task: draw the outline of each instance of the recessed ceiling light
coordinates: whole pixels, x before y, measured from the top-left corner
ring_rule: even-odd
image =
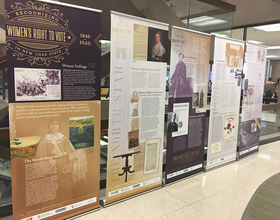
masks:
[[[266,48],[269,50],[280,49],[280,46],[270,46]]]
[[[203,17],[193,18],[189,20],[189,24],[190,24],[194,26],[203,26],[214,25],[218,24],[227,23],[227,21],[220,19],[215,18],[208,16],[201,16]],[[184,24],[186,20],[183,20]]]
[[[260,44],[264,43],[265,42],[261,42],[253,40],[248,40],[249,43]]]
[[[265,25],[253,27],[256,29],[268,32],[271,32],[280,31],[280,24],[278,23],[279,24],[275,24]]]
[[[200,16],[202,17],[192,18],[189,20],[189,23],[193,23],[206,21],[210,19],[212,19],[212,17],[206,16]]]

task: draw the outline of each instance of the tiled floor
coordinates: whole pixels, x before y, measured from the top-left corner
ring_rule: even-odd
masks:
[[[244,159],[236,162],[211,171],[206,172],[160,189],[106,208],[102,208],[98,211],[79,218],[77,220],[85,220],[96,219],[101,220],[105,219],[124,220],[128,219],[143,220],[157,219],[162,220],[178,220],[182,219],[195,220],[220,220],[218,219],[227,220],[240,220],[247,204],[257,188],[261,184],[268,178],[280,171],[280,141],[260,146],[260,152]]]

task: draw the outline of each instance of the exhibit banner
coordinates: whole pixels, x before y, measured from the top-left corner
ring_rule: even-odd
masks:
[[[13,213],[14,219],[41,219],[45,218],[56,219],[64,219],[93,209],[99,207],[100,155],[100,101],[78,101],[80,102],[14,103],[10,104],[9,108],[10,114],[10,139],[12,183]]]
[[[7,48],[7,65],[9,85],[9,99],[10,141],[13,209],[13,219],[64,219],[99,207],[100,161],[100,90],[101,48],[98,40],[101,35],[101,11],[52,1],[11,1],[5,0],[5,17]]]
[[[266,62],[267,47],[265,46],[257,45],[247,42],[246,47],[246,52],[244,69],[245,75],[243,83],[244,84],[243,89],[242,112],[241,121],[240,135],[239,158],[242,158],[252,154],[258,151],[259,147],[259,141],[261,125],[261,121],[262,105],[264,85]]]
[[[96,10],[80,7],[66,6],[62,3],[49,1],[5,0],[5,23],[6,27],[7,61],[9,91],[9,103],[22,102],[53,101],[100,100],[100,66],[101,58],[100,53],[101,47],[99,41],[101,37],[101,12]]]
[[[171,50],[170,76],[169,87],[168,121],[166,129],[167,135],[166,167],[165,178],[165,183],[167,184],[183,178],[197,173],[203,171],[206,118],[207,97],[208,87],[208,73],[210,53],[210,48],[211,36],[206,34],[177,27],[172,27]]]
[[[165,88],[165,82],[167,67],[166,59],[167,55],[168,35],[168,24],[161,23],[128,15],[115,12],[111,12],[111,66],[110,89],[109,125],[108,138],[107,179],[106,204],[137,194],[162,185],[162,155],[164,135]]]
[[[214,49],[212,89],[210,111],[209,126],[208,143],[207,154],[206,169],[210,169],[232,161],[236,160],[236,156],[238,133],[240,99],[244,53],[244,42],[227,38],[221,38],[213,35],[214,41]]]

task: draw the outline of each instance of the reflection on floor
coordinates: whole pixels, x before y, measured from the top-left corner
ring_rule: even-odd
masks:
[[[260,141],[265,140],[267,140],[273,138],[278,138],[279,141],[280,135],[280,127],[279,127],[275,125],[276,117],[276,112],[275,110],[271,110],[269,111],[263,111],[262,114],[261,128]]]
[[[261,116],[262,120],[267,122],[271,122],[275,123],[276,119],[276,112],[275,110],[272,110],[268,111],[263,111]]]
[[[260,152],[244,159],[236,162],[211,171],[206,172],[160,189],[106,208],[101,208],[101,210],[79,218],[77,220],[85,220],[96,219],[100,220],[105,219],[123,220],[128,219],[145,220],[156,219],[167,220],[174,219],[178,220],[182,219],[213,220],[221,219],[224,220],[237,220],[241,218],[248,202],[258,187],[267,179],[280,171],[280,141],[260,146]]]

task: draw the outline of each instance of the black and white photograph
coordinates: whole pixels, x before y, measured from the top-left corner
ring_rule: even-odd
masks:
[[[178,112],[169,112],[168,115],[167,133],[177,132],[178,130]]]
[[[173,106],[173,112],[169,112],[168,115],[167,133],[172,133],[172,137],[175,137],[188,134],[188,130],[189,110],[189,103],[174,103]]]
[[[15,97],[16,101],[31,101],[52,100],[61,100],[61,74],[60,70],[54,69],[48,69],[26,68],[14,68],[15,80]]]
[[[195,92],[193,93],[192,102],[192,106],[193,108],[197,108],[199,105],[199,92]]]
[[[199,97],[198,108],[203,109],[201,108],[206,108],[207,102],[207,88],[208,90],[207,86],[199,85],[197,85],[197,92],[199,93]]]

